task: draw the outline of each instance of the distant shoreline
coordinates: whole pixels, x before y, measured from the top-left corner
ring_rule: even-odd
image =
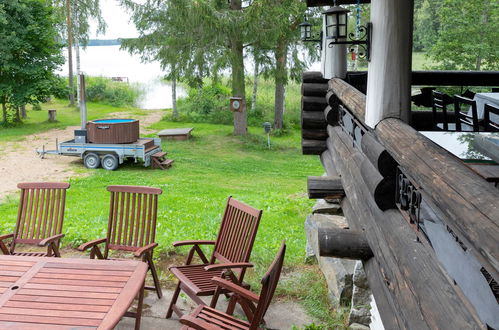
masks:
[[[121,41],[118,39],[90,39],[87,46],[106,46],[121,45]]]

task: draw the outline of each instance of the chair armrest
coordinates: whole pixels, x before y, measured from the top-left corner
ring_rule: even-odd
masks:
[[[243,263],[225,263],[209,265],[204,267],[205,270],[207,271],[216,270],[220,270],[236,268],[249,268],[254,266],[253,264],[249,263],[241,262]]]
[[[12,238],[15,236],[13,235],[15,234],[12,233],[8,234],[0,235],[0,241],[7,239]]]
[[[172,243],[173,246],[175,247],[187,245],[214,245],[215,243],[215,241],[211,240],[187,240],[183,241],[177,241]]]
[[[202,330],[217,330],[222,329],[212,324],[210,324],[200,319],[198,319],[190,315],[185,315],[181,317],[180,322],[182,324],[189,326],[190,328]]]
[[[43,240],[38,243],[38,246],[45,246],[51,243],[61,239],[61,238],[65,236],[65,234],[59,234],[47,238]]]
[[[107,241],[107,238],[102,238],[100,239],[94,240],[83,244],[78,247],[79,252],[80,251],[84,251],[91,247],[95,246],[99,244],[104,243]]]
[[[152,243],[140,248],[135,252],[134,251],[134,256],[136,257],[140,257],[145,253],[152,250],[157,246],[158,246],[158,243]]]
[[[212,282],[218,286],[228,290],[248,300],[258,303],[259,299],[259,296],[249,290],[246,289],[234,283],[219,277],[212,277]]]

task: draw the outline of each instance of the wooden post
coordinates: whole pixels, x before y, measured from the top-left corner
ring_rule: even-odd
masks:
[[[85,80],[85,76],[80,74],[79,79],[80,97],[79,101],[80,115],[81,125],[81,129],[85,130],[86,128],[87,116],[86,99]]]
[[[367,260],[373,257],[373,253],[365,236],[362,231],[356,231],[348,229],[332,228],[319,228],[318,232],[319,252],[320,256],[351,259],[358,260]]]
[[[367,100],[365,123],[374,129],[378,122],[385,118],[399,118],[407,123],[410,118],[410,99],[412,51],[413,0],[379,0],[371,2],[371,19],[373,26],[372,36],[371,59],[368,68]]]
[[[48,110],[48,121],[51,122],[55,122],[56,120],[56,110],[50,109],[52,110]]]

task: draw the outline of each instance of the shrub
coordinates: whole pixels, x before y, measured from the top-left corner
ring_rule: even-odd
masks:
[[[111,79],[103,77],[86,77],[86,97],[87,101],[101,103],[116,106],[134,106],[142,94],[142,90],[136,85],[112,81]]]

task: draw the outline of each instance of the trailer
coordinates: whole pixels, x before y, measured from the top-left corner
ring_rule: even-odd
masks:
[[[94,143],[78,142],[74,139],[60,143],[56,143],[56,150],[45,150],[45,148],[35,151],[43,158],[46,154],[79,157],[83,160],[85,167],[92,169],[101,167],[107,170],[114,170],[127,159],[132,159],[136,162],[142,161],[145,167],[154,166],[162,169],[170,167],[174,160],[165,159],[166,153],[161,150],[161,139],[157,138],[140,138],[133,143],[123,144],[100,144]]]

